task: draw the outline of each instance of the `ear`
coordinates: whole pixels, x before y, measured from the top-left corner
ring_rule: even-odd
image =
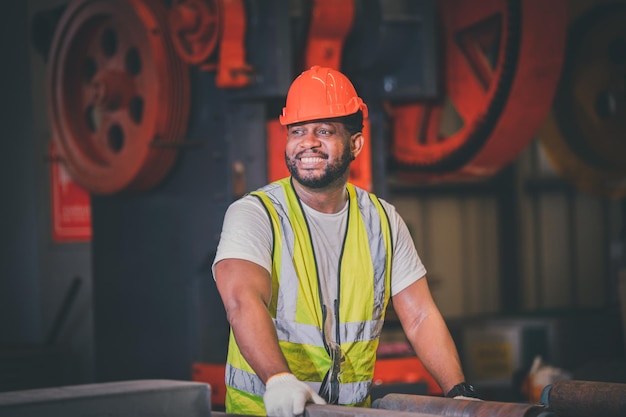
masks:
[[[353,159],[355,159],[359,155],[363,148],[364,142],[364,138],[362,134],[362,132],[357,132],[350,137],[350,143],[351,151]]]

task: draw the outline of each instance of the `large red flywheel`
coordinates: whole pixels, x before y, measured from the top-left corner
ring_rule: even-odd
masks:
[[[443,49],[444,96],[438,101],[398,103],[393,106],[394,134],[392,154],[398,166],[400,175],[413,181],[424,182],[440,179],[452,179],[489,177],[516,158],[534,136],[548,113],[560,74],[563,59],[567,21],[566,0],[543,1],[539,0],[494,0],[477,2],[469,0],[443,0],[438,2],[441,21]]]
[[[565,60],[566,64],[556,94],[552,111],[546,120],[540,132],[542,148],[558,173],[577,188],[592,195],[614,199],[625,199],[626,192],[626,0],[570,0],[570,23]]]
[[[53,138],[60,158],[75,181],[93,194],[108,194],[124,191],[147,190],[162,180],[175,162],[177,142],[181,141],[186,131],[189,111],[189,82],[187,66],[178,57],[166,30],[166,11],[161,2],[145,0],[73,0],[67,7],[57,27],[52,43],[47,77],[48,107]]]

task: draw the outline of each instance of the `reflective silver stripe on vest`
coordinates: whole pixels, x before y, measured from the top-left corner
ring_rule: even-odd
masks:
[[[317,326],[306,324],[297,323],[289,320],[274,319],[274,323],[276,328],[279,340],[283,340],[293,343],[314,345],[319,346],[323,346],[323,336],[321,331]],[[342,341],[353,341],[355,342],[375,340],[379,337],[384,321],[382,319],[360,322],[340,323],[339,327],[340,335]]]
[[[384,239],[377,238],[382,235],[381,226],[381,222],[388,220],[385,218],[381,218],[375,205],[371,202],[369,193],[361,189],[355,188],[357,192],[357,199],[364,223],[367,231],[370,249],[372,255],[374,272],[374,297],[373,318],[377,318],[382,317],[385,299],[385,289],[386,249]]]
[[[287,320],[274,319],[274,323],[277,331],[278,339],[293,343],[319,346],[323,345],[323,338],[321,330],[317,326],[306,324],[302,324]]]
[[[274,319],[274,323],[277,330],[279,340],[284,340],[293,343],[314,345],[319,346],[323,346],[323,336],[321,331],[317,326],[298,323],[286,320]],[[342,341],[351,341],[356,342],[376,340],[380,335],[384,322],[382,319],[360,322],[340,323],[339,328],[340,336]]]
[[[351,404],[358,403],[366,399],[371,385],[371,381],[367,381],[365,382],[341,383],[339,389],[340,389],[338,403],[341,404]]]
[[[376,340],[380,335],[384,322],[381,318],[380,320],[375,320],[360,322],[340,323],[339,329],[340,333],[340,337],[342,341],[352,341],[356,342]]]
[[[261,396],[265,393],[265,385],[257,375],[245,371],[232,366],[227,362],[225,373],[226,377],[225,384],[228,386],[234,387],[239,390],[250,393],[254,395]]]
[[[227,363],[226,366],[226,385],[231,386],[243,391],[262,397],[265,392],[265,386],[258,376],[234,367]],[[363,401],[369,393],[371,382],[360,382],[340,384],[339,402],[343,404],[349,404]],[[321,382],[304,382],[308,385],[316,392],[320,392]]]
[[[274,183],[272,183],[261,189],[273,203],[280,220],[283,239],[283,243],[280,249],[283,256],[292,252],[287,248],[293,248],[295,240],[294,233],[288,215],[288,209],[282,186]],[[296,305],[295,301],[298,295],[298,284],[297,280],[286,280],[285,282],[281,281],[277,301],[276,317],[295,317],[296,313]],[[283,259],[281,266],[281,276],[297,276],[294,264],[288,259]]]

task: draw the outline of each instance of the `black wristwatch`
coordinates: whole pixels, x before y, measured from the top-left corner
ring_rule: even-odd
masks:
[[[456,396],[461,396],[473,398],[479,398],[474,387],[470,384],[466,382],[462,382],[451,388],[446,395],[446,397],[451,398],[458,397]]]

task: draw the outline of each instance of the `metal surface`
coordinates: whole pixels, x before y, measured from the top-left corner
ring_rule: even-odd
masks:
[[[593,416],[612,417],[626,417],[626,384],[587,381],[565,380],[556,382],[544,388],[542,395],[542,401],[560,417],[589,417]]]
[[[503,0],[481,3],[482,7],[469,0],[439,1],[444,46],[445,94],[439,101],[400,103],[393,107],[394,126],[393,153],[401,177],[412,182],[428,182],[441,179],[460,179],[492,176],[517,157],[533,137],[549,110],[560,73],[565,42],[566,24],[566,0],[546,2],[538,0]],[[443,125],[448,132],[440,131]]]
[[[305,409],[304,417],[364,417],[368,416],[403,417],[435,417],[436,414],[425,413],[421,412],[408,412],[397,410],[390,411],[388,410],[383,411],[370,408],[366,408],[350,407],[334,405],[315,405],[311,404],[306,406]]]
[[[398,411],[380,410],[365,408],[331,405],[318,405],[310,404],[305,407],[304,417],[367,417],[371,416],[386,417],[437,417],[437,415],[411,412]],[[210,417],[247,417],[246,415],[234,414],[221,412],[211,411]]]
[[[555,417],[554,413],[541,405],[512,403],[488,401],[481,401],[454,399],[441,397],[399,394],[390,394],[375,401],[372,406],[379,409],[416,412],[447,417],[464,417],[468,416],[477,417]]]
[[[555,98],[552,112],[542,128],[540,137],[542,146],[558,173],[582,191],[599,196],[619,199],[626,196],[626,118],[626,91],[624,84],[626,73],[626,1],[613,1],[571,0],[570,17],[571,25],[569,31],[564,69]]]
[[[203,383],[175,380],[150,379],[64,386],[0,393],[0,414],[4,417],[31,417],[48,416],[79,417],[89,416],[94,417],[134,417],[139,416],[162,417],[206,417],[211,415],[210,386]]]
[[[49,120],[57,152],[74,180],[93,194],[110,194],[122,191],[146,190],[154,186],[164,178],[175,161],[177,149],[170,147],[154,147],[153,142],[180,143],[186,130],[189,110],[189,84],[187,68],[177,56],[165,30],[165,11],[159,2],[140,0],[75,0],[68,5],[57,27],[51,47],[47,78]]]

